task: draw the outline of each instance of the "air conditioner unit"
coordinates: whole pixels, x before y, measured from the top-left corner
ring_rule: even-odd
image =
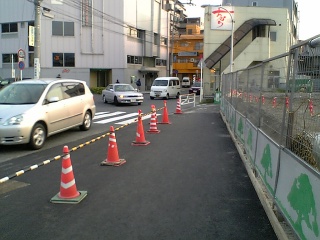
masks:
[[[194,58],[190,58],[190,62],[194,62],[196,60]]]
[[[171,4],[165,4],[165,8],[164,6],[165,11],[172,11],[173,9]]]

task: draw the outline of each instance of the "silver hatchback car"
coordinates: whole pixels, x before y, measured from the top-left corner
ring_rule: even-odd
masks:
[[[33,149],[38,149],[42,148],[47,137],[74,127],[79,126],[81,130],[86,130],[90,129],[96,109],[92,93],[84,81],[71,79],[43,79],[37,80],[34,79],[15,82],[0,90],[0,145],[28,144]]]
[[[124,84],[120,83],[122,84],[110,84],[103,90],[102,91],[102,99],[104,103],[108,103],[110,102],[115,104],[116,105],[122,104],[123,103],[132,104],[132,103],[140,105],[143,103],[144,99],[143,94],[139,92],[135,89],[129,84]]]

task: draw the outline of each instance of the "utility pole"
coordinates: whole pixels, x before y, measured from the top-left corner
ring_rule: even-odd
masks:
[[[173,59],[174,42],[174,34],[175,28],[176,12],[176,8],[177,0],[174,0],[173,15],[171,30],[171,50],[170,63],[171,61],[170,68],[170,76],[173,76],[173,61],[174,57]]]
[[[40,40],[41,34],[41,7],[40,5],[43,0],[36,0],[34,1],[35,7],[35,35],[34,54],[34,77],[35,79],[39,79],[40,75],[40,60],[41,50],[40,52],[41,46],[41,38]]]

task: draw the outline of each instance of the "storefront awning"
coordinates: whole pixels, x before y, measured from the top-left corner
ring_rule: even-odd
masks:
[[[139,70],[139,72],[159,72],[159,70],[155,67],[148,67],[142,66]]]

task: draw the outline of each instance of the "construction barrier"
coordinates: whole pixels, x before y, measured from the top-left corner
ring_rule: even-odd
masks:
[[[196,101],[196,94],[192,93],[193,94],[183,94],[179,96],[179,100],[181,108],[184,105],[191,105],[192,103],[193,107],[195,107]]]

